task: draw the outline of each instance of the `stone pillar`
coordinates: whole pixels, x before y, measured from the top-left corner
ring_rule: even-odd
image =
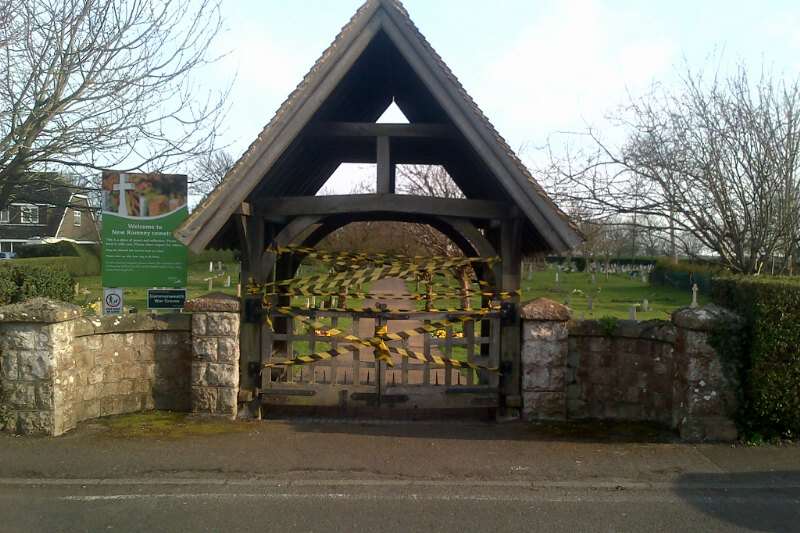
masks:
[[[689,441],[734,441],[737,437],[737,430],[733,419],[736,409],[736,378],[732,371],[726,372],[722,360],[711,343],[712,332],[720,325],[730,324],[741,326],[741,318],[727,310],[712,304],[699,308],[684,308],[673,313],[672,320],[677,329],[675,356],[675,377],[673,393],[673,424],[678,430],[682,439]]]
[[[522,328],[522,349],[521,353],[522,375],[523,418],[530,421],[537,420],[565,420],[567,415],[566,376],[568,349],[568,331],[567,324],[570,319],[569,309],[559,303],[543,298],[539,298],[524,305],[521,310]]]
[[[239,382],[239,339],[240,323],[239,312],[240,306],[238,298],[220,293],[212,293],[186,302],[185,311],[193,313],[192,322],[191,409],[193,413],[235,418],[237,414],[237,406]]]
[[[78,385],[74,376],[68,369],[74,368],[72,349],[74,319],[81,316],[79,307],[42,298],[36,298],[23,303],[0,307],[0,430],[16,434],[57,436],[74,427],[77,422],[72,399]]]

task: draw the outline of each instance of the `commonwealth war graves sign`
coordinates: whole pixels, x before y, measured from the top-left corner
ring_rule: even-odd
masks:
[[[102,221],[102,278],[104,287],[148,287],[179,288],[187,287],[187,249],[174,238],[172,233],[188,216],[187,197],[187,177],[183,175],[137,174],[105,172],[102,179],[103,200]]]

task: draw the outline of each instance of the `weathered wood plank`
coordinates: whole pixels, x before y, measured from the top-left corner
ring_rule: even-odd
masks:
[[[504,219],[514,216],[515,212],[513,206],[502,202],[468,199],[441,198],[383,193],[381,194],[369,194],[265,198],[258,200],[253,208],[255,213],[266,216],[320,216],[341,214],[374,212],[411,214],[473,219]]]
[[[309,136],[326,137],[405,137],[428,138],[454,138],[458,136],[458,131],[450,125],[433,123],[415,123],[411,124],[395,123],[369,123],[347,122],[322,122],[308,126]]]

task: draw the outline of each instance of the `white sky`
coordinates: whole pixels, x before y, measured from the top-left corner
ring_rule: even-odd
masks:
[[[604,116],[624,101],[627,93],[640,94],[655,80],[671,83],[683,62],[700,69],[711,56],[723,56],[722,69],[742,59],[756,70],[764,65],[789,77],[797,76],[800,65],[800,3],[796,0],[728,1],[716,0],[495,0],[406,0],[404,4],[422,31],[511,146],[522,149],[522,159],[532,162],[539,148],[558,132],[580,130],[589,125],[602,129],[607,128]],[[228,55],[213,67],[208,83],[210,89],[235,79],[223,138],[236,158],[244,151],[293,88],[360,5],[361,0],[223,0],[226,29],[217,46]],[[335,188],[344,193],[361,174],[353,170],[339,175]]]

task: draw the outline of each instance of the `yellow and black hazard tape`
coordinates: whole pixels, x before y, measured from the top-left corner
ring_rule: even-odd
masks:
[[[358,339],[359,346],[352,344],[340,345],[336,348],[307,355],[300,355],[288,360],[265,363],[262,368],[284,367],[306,365],[329,360],[339,356],[362,350],[361,346],[374,348],[374,353],[377,361],[381,361],[390,367],[396,366],[391,356],[393,354],[431,364],[441,367],[450,366],[458,369],[462,368],[499,373],[499,368],[432,354],[427,355],[423,353],[399,347],[389,346],[385,342],[393,340],[392,336],[397,334],[389,334],[385,325],[377,331],[377,336],[367,339]]]
[[[265,296],[299,296],[338,297],[345,296],[349,298],[364,300],[401,300],[424,301],[430,299],[435,300],[477,296],[482,296],[494,299],[505,300],[521,294],[521,291],[479,291],[471,290],[463,291],[453,290],[442,292],[433,292],[424,294],[414,293],[375,293],[343,290],[339,292],[329,291],[316,291],[301,287],[290,287],[282,291],[265,292]],[[253,290],[252,294],[260,294],[261,290]]]
[[[312,364],[321,361],[325,361],[349,353],[355,352],[361,350],[361,347],[353,345],[340,345],[338,348],[306,355],[301,355],[285,361],[277,361],[264,364],[263,368],[281,367],[288,366],[303,365]]]
[[[443,320],[432,321],[414,328],[391,333],[386,330],[378,336],[363,338],[347,333],[337,328],[331,327],[322,322],[304,314],[301,310],[289,307],[280,307],[275,310],[281,314],[299,320],[325,337],[334,337],[341,340],[366,346],[374,346],[383,341],[402,341],[418,335],[431,334],[451,326],[482,319],[489,311],[488,309],[481,310],[465,315]]]
[[[334,261],[343,266],[371,262],[376,262],[394,264],[415,264],[420,265],[431,264],[446,268],[457,266],[465,266],[475,263],[493,264],[500,261],[499,257],[461,257],[439,256],[410,256],[398,254],[350,252],[341,252],[325,251],[307,247],[295,246],[288,246],[270,250],[279,254],[299,254],[325,262]]]

